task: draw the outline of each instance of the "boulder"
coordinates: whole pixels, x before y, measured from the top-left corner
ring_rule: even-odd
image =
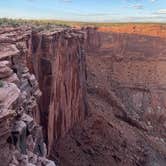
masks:
[[[5,58],[14,56],[19,54],[19,51],[14,44],[1,44],[0,47],[0,59],[4,59]]]
[[[10,64],[6,61],[2,61],[1,63],[0,61],[0,79],[6,78],[10,76],[10,74],[11,76],[13,72],[11,68],[6,65]]]
[[[0,108],[4,108],[6,109],[11,108],[14,102],[16,102],[19,97],[20,93],[20,91],[17,86],[13,83],[2,82],[2,86],[0,88]]]
[[[45,158],[40,157],[39,160],[42,164],[44,166],[56,166],[54,162]]]
[[[19,84],[19,78],[18,77],[15,73],[6,78],[3,78],[3,81],[6,81],[8,83],[13,83],[17,85]]]
[[[20,151],[21,153],[26,154],[26,143],[27,131],[27,127],[26,123],[21,120],[17,121],[16,121],[13,126],[12,131],[12,136],[13,142]]]

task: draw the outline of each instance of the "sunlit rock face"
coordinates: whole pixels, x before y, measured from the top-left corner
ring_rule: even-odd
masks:
[[[110,88],[113,90],[117,97],[119,97],[125,106],[127,111],[139,121],[148,121],[157,127],[159,125],[164,126],[165,116],[165,107],[166,109],[165,100],[166,99],[165,82],[166,78],[165,77],[166,67],[165,69],[166,51],[165,47],[166,43],[166,39],[165,37],[166,31],[166,27],[161,25],[161,26],[146,26],[140,25],[136,26],[132,25],[126,26],[121,25],[123,26],[108,28],[104,29],[104,28],[99,29],[101,38],[101,46],[99,52],[98,52],[104,60],[108,60],[111,61],[107,65],[104,70],[106,75],[108,75],[107,79],[110,84]],[[164,134],[163,128],[161,129]]]
[[[166,28],[165,24],[148,24],[150,25],[144,24],[118,24],[120,25],[115,25],[104,27],[104,26],[97,29],[101,32],[111,32],[120,33],[135,34],[149,36],[165,38],[166,36]]]

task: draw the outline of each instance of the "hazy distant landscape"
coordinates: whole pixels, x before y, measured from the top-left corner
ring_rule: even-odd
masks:
[[[90,22],[86,22],[70,21],[53,20],[48,20],[46,19],[40,20],[20,19],[14,19],[4,18],[0,18],[0,26],[9,26],[9,25],[13,26],[26,25],[30,24],[39,25],[43,25],[47,26],[52,25],[69,26],[95,26],[99,27],[103,26],[106,27],[113,26],[117,26],[135,24],[137,25],[138,24],[153,25],[158,24],[162,25],[166,25],[166,23],[162,22],[131,22],[111,23],[99,22],[101,23]]]

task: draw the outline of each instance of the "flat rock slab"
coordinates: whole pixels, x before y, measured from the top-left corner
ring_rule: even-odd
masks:
[[[8,57],[14,56],[19,54],[19,51],[14,44],[9,44],[3,43],[5,44],[1,44],[0,47],[0,59]]]
[[[8,66],[4,66],[6,67],[0,68],[0,79],[6,78],[10,77],[13,73],[13,72]]]
[[[25,131],[26,127],[26,123],[21,120],[20,121],[16,121],[14,124],[12,131],[12,133],[19,133],[21,135],[23,132],[24,129]]]
[[[17,75],[15,73],[13,74],[12,75],[8,77],[3,79],[3,81],[5,81],[9,83],[13,83],[18,84],[19,83],[19,79]]]
[[[9,118],[10,117],[14,116],[14,114],[15,114],[13,110],[8,109],[4,109],[0,111],[0,122],[2,122],[2,120],[5,120]]]
[[[20,91],[17,86],[13,83],[8,83],[4,82],[1,84],[3,84],[1,88],[0,86],[0,108],[7,109],[11,107],[13,103],[17,100],[20,94]]]

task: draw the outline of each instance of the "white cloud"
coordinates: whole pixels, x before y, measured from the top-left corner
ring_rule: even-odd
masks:
[[[132,17],[128,17],[128,21],[135,22],[161,22],[165,23],[166,21],[166,17],[158,15],[152,14],[151,15],[139,16]]]
[[[135,4],[135,5],[130,6],[134,8],[137,9],[143,9],[143,5],[139,4]]]
[[[166,14],[166,9],[161,9],[157,11],[156,14]]]
[[[71,0],[61,0],[62,2],[67,3],[71,3],[73,1]]]
[[[144,6],[141,4],[133,4],[126,7],[131,8],[132,8],[140,10],[143,9]]]

